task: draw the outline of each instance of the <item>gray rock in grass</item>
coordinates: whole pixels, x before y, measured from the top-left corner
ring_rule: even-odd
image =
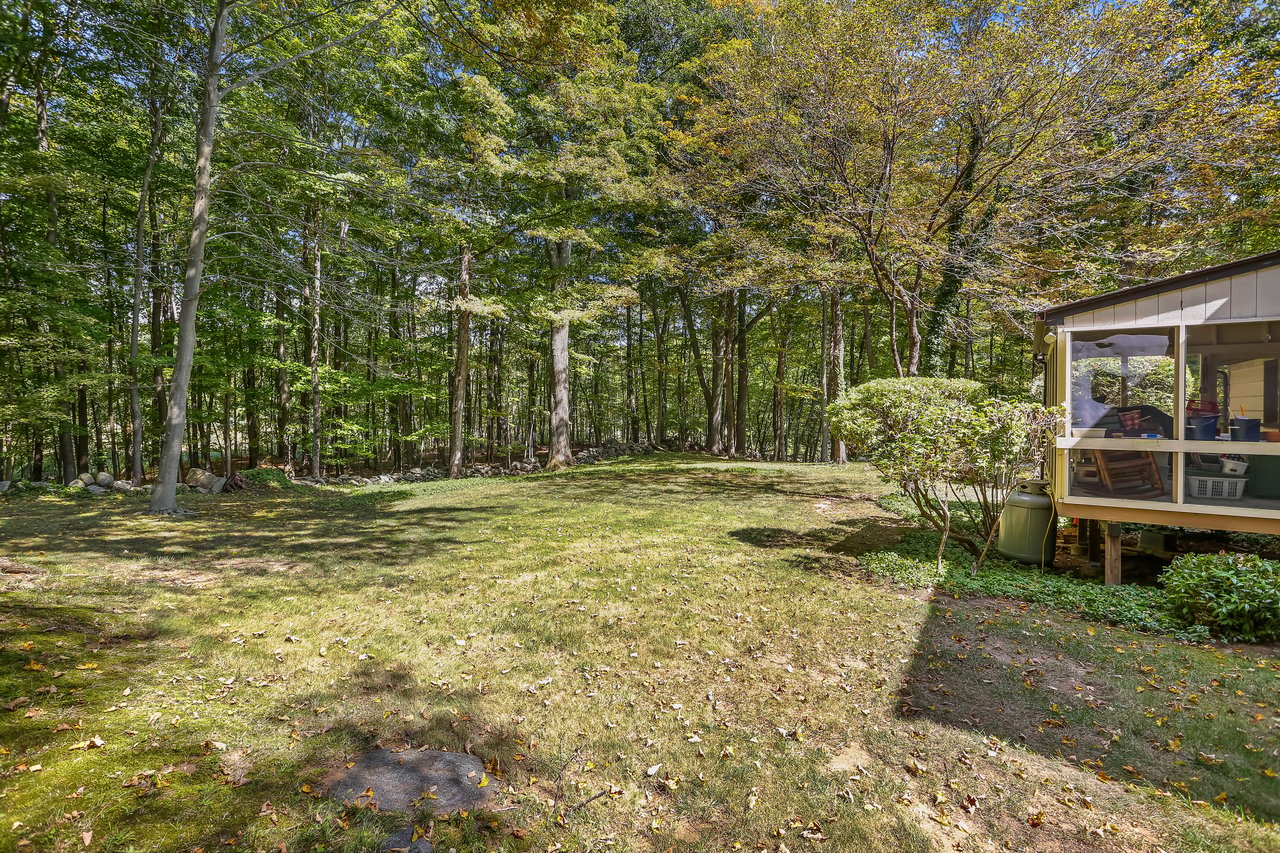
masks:
[[[489,779],[485,787],[479,787],[486,778],[483,762],[467,754],[432,750],[408,750],[399,752],[383,749],[364,754],[330,788],[330,796],[340,801],[367,803],[369,799],[375,800],[380,810],[410,813],[420,808],[436,814],[446,814],[478,807],[486,803],[496,785]],[[372,790],[372,797],[365,793]]]
[[[425,839],[413,840],[414,829],[410,827],[394,833],[387,838],[380,849],[380,853],[433,853],[433,845]]]

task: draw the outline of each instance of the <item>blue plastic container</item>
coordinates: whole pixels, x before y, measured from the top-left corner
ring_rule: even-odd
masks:
[[[1232,419],[1231,430],[1232,441],[1247,441],[1256,442],[1261,441],[1261,420],[1256,418],[1236,417]]]
[[[1207,441],[1212,441],[1216,439],[1217,433],[1218,415],[1198,415],[1196,416],[1188,416],[1186,420],[1186,440]]]

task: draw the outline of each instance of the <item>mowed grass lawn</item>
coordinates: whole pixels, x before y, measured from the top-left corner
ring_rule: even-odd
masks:
[[[0,707],[0,850],[375,850],[403,818],[326,799],[323,784],[362,752],[378,746],[468,750],[488,763],[498,794],[491,810],[444,819],[416,816],[439,850],[827,850],[1279,850],[1280,665],[1263,651],[1197,647],[1080,621],[1065,613],[998,600],[960,600],[887,587],[859,574],[857,554],[891,545],[903,526],[873,502],[882,489],[868,469],[648,457],[549,475],[342,490],[294,488],[182,499],[196,514],[176,520],[147,517],[142,498],[24,498],[0,504],[0,554],[8,558],[0,609]]]

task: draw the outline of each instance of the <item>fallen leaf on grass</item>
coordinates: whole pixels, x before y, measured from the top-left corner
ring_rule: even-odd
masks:
[[[106,745],[104,740],[97,736],[90,737],[90,739],[80,742],[68,747],[69,750],[84,750],[100,748]]]

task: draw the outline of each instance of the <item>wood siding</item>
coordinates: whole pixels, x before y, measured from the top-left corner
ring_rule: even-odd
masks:
[[[1194,324],[1273,318],[1280,318],[1280,265],[1195,285],[1179,290],[1143,297],[1117,305],[1082,312],[1064,318],[1063,323],[1067,328],[1113,327],[1124,328]]]

